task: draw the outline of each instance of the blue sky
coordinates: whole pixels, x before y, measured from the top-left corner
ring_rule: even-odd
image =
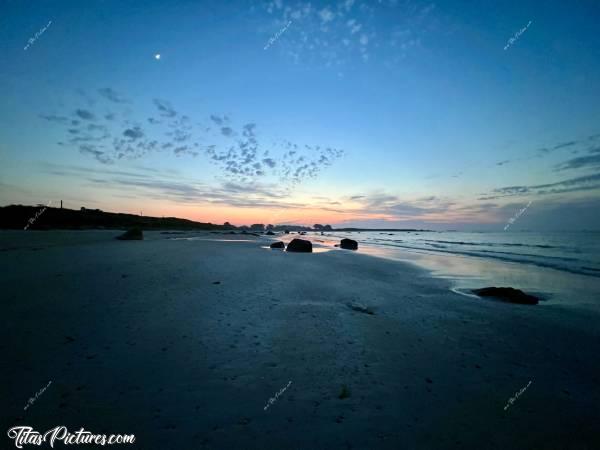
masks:
[[[531,201],[531,206],[510,229],[600,229],[600,38],[596,31],[600,4],[593,2],[452,2],[376,1],[302,2],[82,1],[5,1],[0,22],[0,43],[4,59],[0,73],[0,117],[4,129],[0,137],[0,203],[45,204],[63,199],[68,207],[84,206],[154,215],[171,215],[215,222],[288,222],[357,225],[501,230],[510,218]]]

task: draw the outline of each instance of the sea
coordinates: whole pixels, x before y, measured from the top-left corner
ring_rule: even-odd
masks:
[[[328,232],[319,237],[314,236],[314,240],[323,239],[328,245],[345,237],[359,241],[359,251],[379,257],[409,262],[418,265],[427,270],[434,276],[449,279],[454,292],[472,296],[471,289],[489,286],[510,286],[540,296],[543,304],[558,304],[570,306],[584,306],[600,310],[600,232],[554,232],[510,231],[498,232],[418,231],[378,231]]]

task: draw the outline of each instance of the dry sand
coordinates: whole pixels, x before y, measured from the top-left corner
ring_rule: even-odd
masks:
[[[545,305],[523,306],[470,298],[450,292],[448,283],[412,265],[341,250],[309,254],[292,254],[265,249],[268,240],[193,233],[204,240],[172,240],[181,236],[147,232],[145,241],[116,241],[116,231],[60,232],[0,232],[2,340],[2,422],[5,432],[1,448],[15,448],[5,430],[24,423],[41,432],[59,425],[101,433],[136,434],[136,448],[149,449],[266,449],[600,449],[600,341],[597,315],[573,309]],[[373,316],[350,309],[349,302],[374,309]],[[49,387],[24,411],[27,401],[51,381]],[[506,411],[507,402],[531,381],[530,385]],[[289,384],[265,412],[264,406]],[[350,397],[338,398],[344,384]],[[238,240],[226,243],[215,238]]]

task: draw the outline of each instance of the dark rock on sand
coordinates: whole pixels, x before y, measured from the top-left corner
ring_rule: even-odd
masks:
[[[347,306],[353,310],[359,312],[366,313],[364,314],[374,315],[374,311],[369,307],[355,303],[348,303]]]
[[[352,250],[356,250],[358,249],[358,245],[357,241],[345,238],[341,240],[340,245],[341,248],[346,249]]]
[[[270,248],[280,249],[284,249],[285,247],[285,246],[284,242],[280,241],[279,241],[272,243],[270,246]]]
[[[117,239],[122,240],[143,240],[143,233],[141,229],[139,228],[131,228],[123,234],[117,237]]]
[[[288,234],[291,232],[288,230],[283,231],[286,233],[284,234]]]
[[[312,252],[312,244],[310,241],[301,239],[294,239],[288,244],[287,248],[287,252]]]
[[[349,389],[346,385],[343,385],[338,396],[339,399],[344,399],[350,397],[351,393]]]
[[[532,295],[527,294],[520,290],[509,287],[487,287],[485,288],[472,290],[475,294],[481,297],[493,297],[507,302],[521,304],[529,304],[533,305],[538,303],[539,299]]]

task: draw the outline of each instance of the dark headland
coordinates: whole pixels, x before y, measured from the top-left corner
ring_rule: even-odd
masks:
[[[173,217],[155,217],[132,214],[107,212],[97,209],[90,209],[83,207],[77,210],[73,209],[50,207],[43,205],[34,206],[16,205],[0,207],[0,229],[22,229],[29,224],[28,229],[39,230],[66,229],[122,229],[134,227],[149,230],[248,230],[259,231],[269,230],[278,231],[338,231],[347,232],[370,231],[383,231],[387,232],[400,231],[427,231],[429,230],[400,229],[333,228],[329,225],[316,224],[312,227],[288,224],[282,225],[269,225],[259,224],[236,226],[229,223],[219,224],[208,223]]]

